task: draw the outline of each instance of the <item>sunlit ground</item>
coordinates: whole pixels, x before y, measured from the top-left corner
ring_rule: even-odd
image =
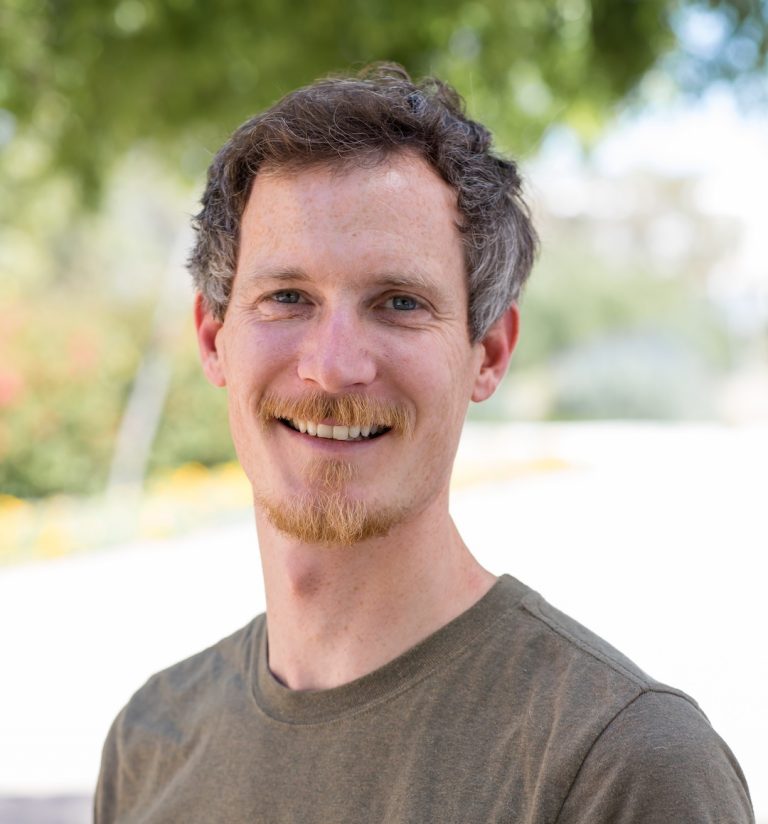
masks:
[[[649,673],[692,694],[736,753],[749,779],[759,821],[768,821],[767,755],[768,723],[763,707],[768,665],[765,643],[763,556],[768,545],[764,511],[764,467],[768,449],[768,426],[591,424],[471,425],[465,433],[455,476],[453,510],[467,543],[491,571],[512,573],[624,651]],[[264,609],[263,589],[245,486],[230,469],[209,478],[199,471],[169,479],[145,506],[169,534],[100,550],[92,546],[52,560],[28,560],[0,568],[0,650],[4,672],[0,710],[0,796],[89,795],[95,782],[101,744],[112,718],[133,691],[153,672],[218,640]],[[180,513],[217,499],[223,502],[224,524],[193,529]],[[165,498],[171,513],[165,520],[157,514]]]
[[[151,540],[168,538],[240,515],[251,503],[251,491],[246,479],[236,463],[227,463],[210,469],[197,464],[187,464],[154,477],[149,483],[145,494],[137,498],[131,489],[118,489],[110,496],[81,497],[60,495],[33,502],[8,495],[0,495],[0,566],[67,557],[123,543],[130,539]]]

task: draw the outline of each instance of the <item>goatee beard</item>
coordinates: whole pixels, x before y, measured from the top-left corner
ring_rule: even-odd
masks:
[[[309,467],[309,491],[278,502],[270,500],[265,496],[257,496],[256,502],[263,510],[274,527],[288,536],[306,543],[334,546],[351,546],[366,540],[385,536],[395,524],[402,520],[403,513],[398,507],[378,508],[371,504],[351,498],[346,490],[346,486],[355,476],[355,466],[345,461],[318,459]]]
[[[264,494],[256,494],[256,503],[266,514],[270,522],[280,531],[303,542],[328,545],[349,546],[372,538],[384,536],[404,516],[404,507],[381,507],[350,497],[348,486],[356,474],[355,464],[341,460],[319,458],[306,469],[306,492],[277,501]],[[381,426],[392,432],[385,437],[409,437],[413,424],[412,413],[405,405],[360,394],[331,395],[318,391],[291,398],[268,392],[262,397],[256,409],[256,416],[264,426],[274,425],[276,419],[321,421],[331,419],[340,425]]]

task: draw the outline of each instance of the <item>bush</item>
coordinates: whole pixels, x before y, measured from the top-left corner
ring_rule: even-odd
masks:
[[[0,491],[16,497],[33,498],[57,493],[86,494],[101,492],[106,484],[118,427],[150,330],[152,309],[145,305],[121,306],[84,298],[52,294],[29,302],[12,301],[0,313]],[[226,422],[224,393],[208,385],[197,362],[193,331],[189,330],[170,352],[173,374],[150,464],[152,471],[192,462],[211,465],[233,458]]]
[[[0,397],[0,489],[7,494],[22,497],[35,497],[60,492],[94,492],[104,487],[114,437],[147,329],[143,317],[135,312],[105,313],[104,307],[81,297],[66,299],[59,295],[24,303],[17,301],[7,304],[0,313]]]

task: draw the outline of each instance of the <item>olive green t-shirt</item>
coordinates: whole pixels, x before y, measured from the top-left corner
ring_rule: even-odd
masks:
[[[731,753],[690,697],[653,681],[618,652],[510,576],[503,576],[479,602],[440,630],[383,667],[349,684],[325,691],[292,691],[278,682],[268,669],[266,627],[263,615],[214,646],[152,677],[119,714],[106,741],[95,803],[96,823],[129,822],[340,824],[348,822],[505,824],[662,824],[746,824],[754,820],[744,776]]]

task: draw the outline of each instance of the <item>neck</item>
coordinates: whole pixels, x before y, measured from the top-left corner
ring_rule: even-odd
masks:
[[[387,663],[468,609],[487,592],[496,580],[470,555],[448,513],[447,496],[411,521],[400,524],[384,537],[345,547],[306,545],[278,533],[257,509],[257,524],[266,592],[270,671],[289,688],[300,690],[328,689],[352,681]]]

